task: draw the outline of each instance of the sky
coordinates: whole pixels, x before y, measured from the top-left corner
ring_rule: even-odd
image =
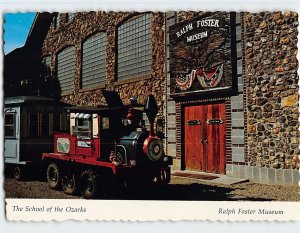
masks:
[[[10,52],[16,48],[22,47],[25,43],[29,32],[33,21],[35,16],[35,13],[8,13],[4,15],[4,53],[6,54]]]

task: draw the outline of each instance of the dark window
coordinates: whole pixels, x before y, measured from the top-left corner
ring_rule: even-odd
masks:
[[[109,129],[110,128],[110,124],[109,119],[108,117],[104,117],[102,118],[102,122],[101,126],[102,124],[102,129]]]
[[[54,113],[53,116],[53,131],[59,131],[61,130],[60,125],[60,120],[61,122],[60,115],[59,113]]]
[[[38,134],[39,129],[38,131],[39,126],[38,128],[39,122],[39,118],[37,113],[30,113],[28,119],[29,123],[28,121],[28,128],[29,136],[32,137],[37,137],[39,133]]]
[[[118,59],[117,63],[118,79],[124,79],[137,77],[144,76],[150,74],[151,70],[152,57],[151,44],[151,13],[140,15],[130,19],[118,27]]]
[[[89,38],[83,43],[82,62],[82,87],[89,87],[101,83],[105,83],[106,73],[106,53],[105,49],[106,41],[106,34],[102,32],[96,34]]]
[[[46,137],[50,136],[49,127],[49,113],[42,113],[41,116],[41,132],[40,136],[42,137]]]
[[[53,132],[56,131],[61,131],[62,119],[61,114],[59,113],[46,113],[48,112],[40,113],[33,113],[33,112],[28,114],[28,137],[49,137],[53,136]]]
[[[6,113],[5,116],[5,137],[9,138],[13,138],[16,137],[16,114],[10,113]]]
[[[72,91],[74,88],[74,83],[75,63],[75,50],[74,45],[70,47],[66,48],[58,54],[57,63],[57,76],[58,80],[60,83],[60,88],[62,92],[67,91]]]

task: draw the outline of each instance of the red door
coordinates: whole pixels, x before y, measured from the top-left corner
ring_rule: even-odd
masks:
[[[185,152],[185,161],[186,169],[214,173],[225,173],[225,128],[226,130],[225,121],[225,103],[218,103],[220,104],[215,104],[192,106],[185,107],[185,112],[184,132],[185,138],[184,142]]]

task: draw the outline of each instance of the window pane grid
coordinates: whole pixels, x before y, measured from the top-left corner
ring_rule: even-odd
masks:
[[[82,87],[84,87],[105,82],[106,74],[106,37],[105,33],[101,32],[91,37],[85,41],[83,45],[82,66]]]
[[[73,90],[74,88],[74,81],[75,61],[75,51],[74,47],[68,47],[62,51],[58,54],[57,69],[57,77],[60,83],[61,92],[62,91],[66,91]]]
[[[148,74],[151,72],[151,62],[152,57],[151,50],[151,19],[150,14],[144,14],[132,20],[127,21],[118,28],[118,59],[117,63],[118,69],[118,78],[129,78],[136,77]],[[144,62],[149,60],[150,62]]]

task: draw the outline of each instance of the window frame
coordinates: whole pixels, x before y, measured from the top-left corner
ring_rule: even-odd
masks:
[[[54,131],[57,132],[57,131],[58,130],[54,130],[54,114],[59,115],[59,122],[56,122],[56,125],[59,125],[59,129],[58,131],[62,131],[62,117],[61,112],[49,112],[45,111],[39,112],[41,111],[36,112],[34,111],[31,111],[27,112],[27,138],[49,138],[53,137],[54,133]],[[37,121],[34,125],[36,133],[35,134],[31,134],[32,128],[32,119],[31,115],[36,113],[37,117]],[[43,122],[44,115],[47,115],[46,128],[47,133],[45,135],[43,131],[43,126],[45,122]]]
[[[72,93],[75,89],[75,78],[76,72],[75,74],[76,62],[76,49],[75,45],[69,45],[59,50],[56,54],[55,71],[55,77],[59,83],[60,91],[61,95],[67,95]],[[73,56],[74,68],[72,69],[73,75],[73,77],[71,83],[71,88],[66,90],[62,90],[61,84],[61,80],[59,80],[59,75],[58,77],[59,72],[58,67],[59,69],[59,55],[67,49],[70,49],[68,48],[72,48],[74,49]],[[69,61],[68,59],[67,64],[71,63],[70,59]],[[63,81],[65,81],[64,79]]]
[[[100,87],[104,87],[106,82],[107,74],[106,64],[107,54],[106,50],[107,44],[107,35],[106,31],[97,31],[92,34],[91,34],[82,41],[81,46],[81,58],[80,77],[80,89],[84,91],[86,90],[95,89]],[[100,70],[95,74],[100,75],[95,79],[99,80],[94,84],[84,85],[84,81],[83,83],[84,77],[83,78],[84,68],[84,64],[83,66],[84,60],[84,44],[90,39],[91,39],[96,36],[101,36],[102,33],[104,36],[104,47],[104,51],[100,50],[100,55],[103,51],[104,55],[104,67],[100,67]],[[100,77],[101,72],[99,71],[104,70],[104,77]],[[100,64],[97,65],[101,65],[101,58],[100,60]],[[91,71],[94,72],[94,69]],[[92,67],[87,67],[90,68]]]
[[[92,115],[88,118],[87,119],[75,117],[75,115],[72,117],[74,117],[74,121],[70,122],[71,124],[70,130],[71,130],[70,134],[78,139],[89,140],[93,138],[93,114],[90,114]],[[83,124],[85,122],[89,123],[87,125],[81,124],[83,125],[79,125],[80,120]],[[87,134],[87,136],[80,135],[82,134],[80,133]],[[83,113],[76,113],[79,114],[85,114]],[[80,130],[81,129],[83,130]]]
[[[13,112],[7,112],[6,114],[5,112],[4,121],[4,135],[5,139],[15,139],[16,137],[16,126],[17,122],[16,120],[17,114]],[[12,115],[13,117],[12,121],[13,120],[12,124],[7,124],[6,121],[6,116],[9,116],[7,115]],[[12,127],[13,129],[13,135],[6,135],[6,127]]]
[[[137,14],[133,15],[127,18],[119,24],[117,25],[116,30],[116,39],[115,43],[116,49],[116,60],[115,64],[116,76],[116,81],[120,83],[127,82],[131,82],[132,80],[136,80],[143,79],[151,77],[153,59],[152,58],[152,18],[153,16],[151,12],[144,12]],[[150,22],[146,24],[140,24],[145,20],[135,23],[140,26],[137,28],[142,27],[146,28],[142,31],[138,31],[132,35],[134,35],[133,38],[130,34],[127,38],[128,38],[132,37],[131,39],[121,43],[122,44],[133,46],[134,44],[136,52],[131,52],[124,49],[125,55],[120,52],[120,39],[126,38],[126,36],[122,35],[119,31],[122,26],[135,20],[146,15],[149,15],[149,18],[145,19]],[[127,55],[133,55],[143,53],[145,54],[136,58],[124,60],[123,63],[127,65],[120,66],[120,57],[130,57]],[[146,58],[143,61],[145,65],[140,66],[135,63],[131,62],[132,68],[127,68],[129,62],[134,60],[138,60],[142,58]],[[133,72],[129,74],[125,75],[120,75],[121,72],[128,73],[131,69]],[[142,50],[143,47],[148,47],[148,49]],[[128,28],[132,28],[132,25],[126,27]],[[144,39],[139,38],[142,35]],[[137,39],[138,43],[135,43]],[[120,69],[124,67],[126,69]],[[138,30],[134,28],[133,29]]]

